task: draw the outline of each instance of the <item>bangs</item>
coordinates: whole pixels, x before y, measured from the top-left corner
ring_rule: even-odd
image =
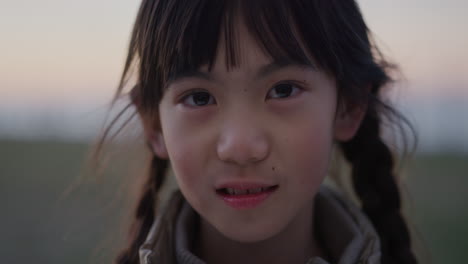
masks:
[[[292,19],[293,15],[290,4],[284,1],[217,1],[185,1],[186,3],[179,5],[173,4],[171,9],[167,11],[167,16],[171,20],[162,24],[160,30],[166,34],[156,36],[161,39],[163,46],[157,50],[163,57],[159,61],[159,68],[169,70],[165,72],[166,81],[188,72],[198,69],[203,65],[207,65],[210,71],[218,54],[220,41],[224,42],[224,46],[227,70],[240,65],[239,37],[237,29],[240,19],[246,26],[248,31],[263,51],[275,61],[284,61],[310,65],[312,61],[307,56],[296,33],[298,29],[293,26],[297,23]]]
[[[365,49],[358,47],[369,40],[347,41],[358,36],[366,36],[366,26],[360,27],[342,21],[341,13],[343,8],[356,9],[353,1],[344,1],[340,9],[333,1],[325,0],[310,1],[292,0],[287,1],[275,0],[259,0],[255,1],[245,0],[236,1],[222,0],[170,0],[166,1],[143,1],[135,24],[139,25],[133,33],[134,48],[140,61],[139,78],[143,100],[148,100],[147,106],[154,105],[154,98],[161,98],[167,82],[188,72],[192,72],[207,64],[210,71],[218,55],[220,40],[224,43],[227,70],[240,64],[239,38],[236,28],[240,21],[244,23],[248,31],[261,49],[275,61],[308,65],[327,71],[338,79],[342,74],[342,60],[348,60],[352,65],[357,57],[369,57]],[[352,28],[362,28],[365,32],[354,32]]]

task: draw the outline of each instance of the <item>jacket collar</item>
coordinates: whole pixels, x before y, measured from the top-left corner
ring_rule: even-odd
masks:
[[[361,263],[380,264],[380,244],[377,233],[370,222],[361,210],[337,192],[326,186],[321,186],[315,201],[316,229],[330,255],[332,263],[347,264]],[[140,248],[140,264],[165,263],[194,264],[206,264],[190,251],[190,247],[194,234],[194,227],[199,216],[184,199],[179,191],[176,191],[163,210],[158,216],[153,224],[145,242]],[[326,260],[316,257],[309,260],[306,264],[328,264]],[[172,254],[158,254],[162,252],[172,252]],[[167,255],[172,255],[168,260]]]

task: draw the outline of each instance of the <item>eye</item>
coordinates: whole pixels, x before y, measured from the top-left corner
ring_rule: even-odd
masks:
[[[274,86],[268,93],[267,98],[285,98],[290,97],[296,94],[300,91],[300,88],[296,85],[292,83],[279,83]]]
[[[197,91],[184,96],[182,100],[184,104],[194,107],[204,106],[210,104],[214,104],[215,102],[214,97],[207,92],[203,91]]]

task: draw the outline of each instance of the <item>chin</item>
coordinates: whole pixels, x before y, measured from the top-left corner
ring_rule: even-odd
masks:
[[[254,243],[259,242],[270,239],[276,235],[280,232],[280,228],[272,226],[272,222],[270,220],[269,224],[260,224],[254,225],[250,224],[239,226],[241,225],[229,225],[221,230],[218,229],[218,231],[227,238],[233,241],[241,243]]]

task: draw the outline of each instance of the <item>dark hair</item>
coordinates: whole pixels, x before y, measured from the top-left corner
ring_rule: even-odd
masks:
[[[157,109],[168,80],[183,72],[195,70],[204,65],[211,67],[216,57],[220,38],[225,38],[227,67],[236,67],[238,50],[235,44],[234,22],[241,17],[252,35],[261,47],[275,60],[310,64],[311,56],[318,67],[336,78],[340,106],[351,107],[362,105],[367,106],[363,122],[354,138],[347,142],[340,142],[341,149],[352,169],[352,180],[355,191],[362,203],[362,209],[375,227],[381,240],[382,263],[417,263],[411,248],[409,232],[401,213],[400,196],[394,173],[394,161],[390,149],[381,138],[382,117],[395,116],[400,120],[401,116],[381,99],[382,89],[391,81],[388,72],[391,67],[385,60],[371,39],[371,35],[354,0],[238,0],[143,0],[133,29],[126,63],[115,99],[125,96],[124,89],[135,66],[137,74],[136,84],[131,93],[131,98],[146,125],[155,126],[157,121]],[[117,260],[119,264],[138,264],[138,248],[143,242],[155,217],[156,200],[166,172],[167,162],[154,156],[146,185],[137,208],[129,247],[123,250]]]

